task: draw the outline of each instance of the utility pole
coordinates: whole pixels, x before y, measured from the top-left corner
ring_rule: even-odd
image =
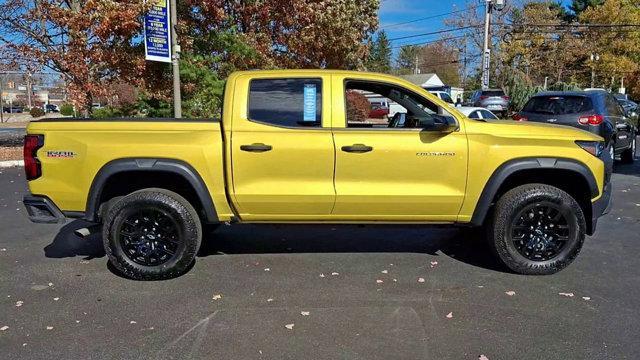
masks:
[[[172,59],[173,81],[174,109],[174,118],[182,118],[181,104],[180,75],[179,71],[180,47],[178,44],[176,31],[177,23],[177,17],[176,0],[170,0],[171,33]]]
[[[416,53],[414,64],[414,74],[419,74],[420,70],[419,69],[418,63],[419,59],[418,55]]]
[[[32,107],[32,75],[30,71],[28,71],[26,75],[26,81],[27,101],[27,106],[30,110]]]
[[[489,46],[490,42],[490,29],[491,15],[493,8],[493,0],[486,0],[485,19],[484,37],[483,56],[482,79],[482,90],[488,89],[489,85],[490,59],[490,50]]]

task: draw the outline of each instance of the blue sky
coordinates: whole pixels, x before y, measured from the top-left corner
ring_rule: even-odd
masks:
[[[447,15],[403,25],[393,26],[398,23],[447,13],[460,10],[465,9],[468,3],[464,0],[381,0],[381,4],[379,13],[380,21],[380,27],[386,31],[390,39],[394,38],[436,31],[444,29],[443,20],[449,16]],[[443,35],[429,35],[408,39],[393,41],[391,46],[397,46],[401,44],[422,42],[439,39]],[[562,3],[566,5],[570,4],[571,0],[562,0]],[[473,4],[482,4],[482,0],[475,0]],[[520,2],[519,0],[507,0]],[[395,54],[397,49],[393,49]]]

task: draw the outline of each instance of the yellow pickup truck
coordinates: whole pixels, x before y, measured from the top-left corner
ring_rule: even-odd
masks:
[[[561,270],[576,258],[586,235],[595,232],[597,218],[607,211],[611,197],[610,172],[612,161],[601,138],[586,131],[554,125],[468,119],[448,104],[411,83],[389,75],[331,70],[276,70],[232,73],[227,82],[221,119],[52,119],[30,123],[25,140],[25,169],[31,194],[23,198],[31,221],[55,223],[78,217],[102,225],[103,242],[109,259],[124,275],[137,279],[160,279],[181,275],[195,259],[205,228],[219,223],[426,224],[485,227],[488,241],[498,258],[512,271],[524,274],[550,274]],[[399,109],[392,115],[372,118],[369,104],[388,103]]]

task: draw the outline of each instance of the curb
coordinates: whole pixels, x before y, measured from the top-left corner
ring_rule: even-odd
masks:
[[[12,160],[8,161],[0,161],[0,168],[19,167],[25,166],[24,165],[24,161],[22,160]]]

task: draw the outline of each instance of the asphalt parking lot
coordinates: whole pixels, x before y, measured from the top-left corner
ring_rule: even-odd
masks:
[[[640,359],[640,163],[631,166],[619,165],[613,177],[614,192],[612,212],[600,220],[596,236],[589,238],[576,262],[557,275],[540,277],[514,275],[497,266],[482,244],[465,231],[446,228],[341,226],[337,227],[244,225],[224,227],[205,237],[206,244],[191,271],[178,279],[155,282],[137,282],[117,276],[108,265],[98,234],[82,240],[72,230],[85,226],[79,220],[62,226],[30,224],[20,201],[26,188],[21,168],[0,169],[0,358],[5,359],[382,359],[477,359],[482,355],[490,359]]]

